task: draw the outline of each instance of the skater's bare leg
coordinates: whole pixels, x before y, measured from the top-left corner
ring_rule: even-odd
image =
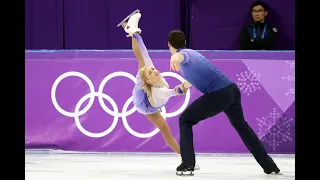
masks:
[[[173,136],[169,127],[166,121],[159,112],[158,112],[154,114],[146,115],[146,116],[152,124],[154,124],[160,131],[161,132],[164,139],[168,146],[175,152],[179,154],[180,154],[180,147],[179,145]]]

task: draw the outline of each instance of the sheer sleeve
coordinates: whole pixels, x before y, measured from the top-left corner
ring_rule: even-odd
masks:
[[[156,98],[169,98],[173,96],[177,96],[177,94],[175,90],[175,89],[162,88],[158,88],[155,95]]]
[[[171,97],[179,95],[175,92],[175,90],[174,89],[162,88],[152,88],[152,97],[154,104],[155,107],[160,107],[167,103],[170,98]]]
[[[144,62],[146,66],[150,66],[154,67],[154,66],[150,57],[149,56],[147,49],[145,45],[141,36],[137,34],[134,34],[133,37],[137,39],[138,43],[142,56],[144,60]]]

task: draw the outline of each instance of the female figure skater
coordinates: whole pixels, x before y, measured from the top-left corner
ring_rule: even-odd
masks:
[[[158,71],[154,66],[148,54],[146,46],[145,46],[141,36],[140,37],[141,30],[138,25],[141,15],[139,12],[130,16],[128,22],[124,22],[120,24],[128,34],[127,37],[132,37],[132,49],[139,63],[138,68],[137,80],[134,88],[132,92],[133,96],[133,102],[138,112],[139,112],[145,115],[151,123],[155,125],[160,131],[165,141],[170,148],[177,153],[180,154],[180,148],[177,142],[174,138],[166,121],[160,113],[160,108],[164,106],[172,96],[176,96],[178,95],[185,94],[189,88],[191,84],[187,82],[177,86],[173,89],[170,89],[168,84]]]

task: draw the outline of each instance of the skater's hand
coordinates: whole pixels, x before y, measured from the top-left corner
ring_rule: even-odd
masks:
[[[178,88],[180,88],[180,85],[177,85],[174,89],[176,94],[177,94],[178,96],[183,95],[179,93]]]
[[[186,94],[186,92],[187,92],[189,88],[185,88],[184,85],[185,84],[182,84],[178,85],[174,88],[176,93],[178,94],[176,95],[180,95],[178,96]],[[184,92],[181,94],[179,93],[178,88],[179,88]]]
[[[183,55],[179,53],[176,53],[171,56],[170,65],[170,71],[180,71],[180,64],[183,60],[184,59]]]

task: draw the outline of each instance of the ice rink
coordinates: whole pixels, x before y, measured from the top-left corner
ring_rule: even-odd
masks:
[[[191,177],[180,177],[175,174],[175,168],[179,165],[181,161],[179,156],[174,154],[135,154],[125,153],[127,154],[114,153],[108,154],[86,153],[46,152],[48,153],[40,152],[26,151],[25,158],[25,164],[26,180],[172,180],[184,178],[189,178],[193,180],[263,180],[283,179],[290,180],[295,179],[295,155],[271,155],[281,170],[282,175],[266,175],[252,156],[247,154],[212,154],[206,155],[200,154],[196,156],[198,165],[200,166],[200,170],[194,172],[195,175]]]

